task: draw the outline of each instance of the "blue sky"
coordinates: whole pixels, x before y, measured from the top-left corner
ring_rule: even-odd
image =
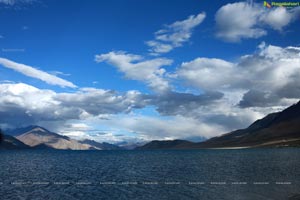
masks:
[[[191,0],[161,1],[139,0],[88,1],[76,0],[72,1],[10,0],[0,0],[0,79],[1,83],[0,116],[9,118],[0,123],[3,128],[9,128],[28,125],[33,123],[45,126],[50,129],[75,138],[89,138],[101,141],[115,142],[129,140],[209,138],[237,128],[242,128],[268,113],[279,110],[298,101],[299,52],[300,12],[299,8],[264,8],[262,1],[207,1]]]

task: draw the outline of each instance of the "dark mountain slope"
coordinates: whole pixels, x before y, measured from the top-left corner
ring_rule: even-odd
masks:
[[[219,137],[216,137],[201,143],[197,143],[196,147],[227,147],[266,146],[288,146],[300,144],[300,101],[298,103],[289,107],[281,112],[269,114],[265,118],[258,120],[248,127],[248,128],[235,131],[226,134]]]
[[[4,135],[2,133],[2,140],[0,142],[0,149],[29,149],[30,147],[22,142],[13,137],[14,136]]]

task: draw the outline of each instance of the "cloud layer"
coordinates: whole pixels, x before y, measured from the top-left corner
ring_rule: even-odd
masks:
[[[235,63],[216,58],[197,58],[191,61],[182,63],[172,77],[177,81],[183,80],[188,86],[198,89],[199,94],[171,90],[169,85],[159,92],[152,94],[144,94],[137,91],[129,91],[121,94],[115,91],[92,88],[80,88],[73,92],[56,92],[52,90],[44,90],[22,83],[0,83],[0,114],[2,126],[22,126],[32,124],[49,124],[67,135],[79,138],[86,136],[90,138],[104,138],[103,134],[109,136],[111,141],[119,141],[125,138],[130,139],[137,138],[141,140],[156,139],[168,139],[198,137],[208,138],[232,130],[245,127],[257,119],[267,114],[284,108],[297,101],[300,97],[300,72],[300,47],[280,47],[262,43],[254,53],[243,56]],[[126,74],[126,77],[142,81],[152,86],[158,86],[146,78],[155,76],[164,81],[162,74],[157,73],[161,68],[162,63],[167,65],[170,61],[159,58],[146,61],[140,56],[129,54],[113,52],[96,57],[100,61],[105,60]],[[66,124],[73,124],[74,120],[78,124],[84,125],[88,123],[111,127],[117,130],[94,135],[86,134],[83,126],[71,126],[67,128]],[[157,111],[158,116],[147,116],[136,114],[138,109],[153,108]],[[118,136],[119,132],[129,132],[135,136],[130,136],[125,134]]]
[[[219,134],[223,131],[222,126],[216,125],[211,126],[206,123],[202,123],[197,119],[187,115],[189,109],[197,108],[208,104],[209,102],[220,98],[219,94],[215,95],[207,96],[178,93],[174,93],[159,95],[148,95],[142,94],[136,91],[129,91],[122,94],[109,90],[105,90],[93,88],[82,88],[74,93],[58,93],[51,90],[40,89],[23,83],[4,83],[0,85],[0,114],[2,127],[19,127],[26,126],[31,124],[46,125],[52,130],[58,130],[63,134],[77,138],[103,139],[104,135],[109,136],[106,141],[111,141],[120,142],[121,139],[128,139],[132,140],[133,136],[123,135],[119,137],[116,133],[109,131],[99,135],[100,130],[94,134],[90,134],[91,129],[85,124],[89,122],[95,124],[99,124],[130,133],[135,134],[134,138],[141,140],[158,139],[170,139],[190,137],[210,137],[215,134]],[[149,106],[155,106],[160,114],[171,117],[150,117],[134,114],[133,111],[137,109],[141,109]]]

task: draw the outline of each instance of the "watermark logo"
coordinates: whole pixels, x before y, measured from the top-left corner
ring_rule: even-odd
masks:
[[[10,48],[2,48],[2,50],[1,48],[2,52],[25,52],[25,49],[17,48],[12,48],[14,49]]]
[[[268,8],[271,8],[272,7],[271,4],[265,1],[264,2],[264,6]]]
[[[300,6],[300,2],[270,2],[264,1],[263,3],[264,7],[268,8],[277,7],[282,7],[291,8]]]

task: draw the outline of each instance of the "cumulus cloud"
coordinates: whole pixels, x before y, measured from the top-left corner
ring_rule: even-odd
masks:
[[[100,114],[116,114],[122,112],[128,113],[134,109],[138,108],[142,108],[146,106],[147,102],[145,102],[140,92],[134,91],[129,91],[122,95],[120,95],[116,92],[111,90],[106,90],[91,88],[81,88],[79,92],[73,93],[60,93],[55,96],[54,99],[59,101],[61,106],[64,107],[76,109],[80,108],[90,115],[96,116]]]
[[[300,13],[299,8],[287,9],[283,7],[279,7],[270,9],[265,9],[262,5],[258,4],[248,4],[245,2],[238,2],[236,3],[230,3],[223,6],[218,10],[215,16],[217,31],[216,36],[226,41],[233,42],[237,42],[242,39],[253,38],[258,38],[267,35],[267,27],[271,28],[275,30],[280,31],[285,27],[295,20]]]
[[[16,84],[0,84],[0,113],[1,123],[8,124],[15,126],[20,126],[55,121],[60,123],[64,123],[69,120],[77,120],[75,119],[83,120],[92,117],[97,117],[106,114],[129,113],[132,109],[144,107],[145,102],[139,97],[139,93],[135,91],[129,91],[124,94],[118,94],[117,92],[92,88],[84,88],[74,93],[58,93],[51,90],[44,90],[22,83],[18,83]]]
[[[147,41],[146,43],[150,48],[150,52],[157,55],[160,54],[169,52],[175,48],[181,46],[190,39],[193,29],[197,26],[202,23],[206,16],[206,14],[204,13],[200,13],[197,15],[192,15],[190,16],[186,19],[181,21],[177,21],[171,24],[167,25],[162,29],[161,29],[154,33],[155,37],[154,40]]]
[[[287,9],[284,7],[278,7],[272,10],[268,10],[268,12],[264,13],[260,19],[261,21],[275,30],[279,31],[283,31],[281,30],[292,22],[296,20],[300,15],[300,8],[298,7],[296,7],[292,9]]]
[[[222,98],[223,94],[221,92],[213,91],[209,91],[205,93],[198,95],[193,94],[189,93],[181,93],[172,91],[160,95],[154,96],[151,99],[151,104],[155,105],[157,110],[160,114],[168,116],[177,115],[187,116],[192,117],[193,115],[193,111],[198,109],[204,106],[211,105]]]
[[[177,73],[179,77],[181,77],[187,80],[189,84],[193,85],[197,87],[199,86],[203,89],[208,90],[214,90],[217,88],[228,88],[236,79],[239,74],[235,72],[235,66],[233,63],[223,60],[215,58],[197,58],[189,62],[183,62]]]
[[[280,99],[280,96],[279,96],[275,94],[270,91],[264,91],[253,89],[250,90],[244,94],[243,98],[240,102],[239,105],[242,107],[266,107],[271,106],[275,104],[276,105]]]
[[[115,52],[113,51],[106,54],[95,55],[95,61],[99,63],[104,61],[112,65],[125,74],[126,77],[130,79],[135,80],[146,82],[150,87],[156,91],[162,92],[170,89],[170,86],[168,82],[164,77],[166,70],[161,66],[166,66],[171,65],[173,61],[169,59],[163,58],[158,58],[149,60],[145,60],[142,56],[132,54],[128,54],[124,52]]]
[[[241,38],[257,38],[267,34],[267,33],[264,29],[257,27],[257,21],[261,13],[262,9],[258,7],[249,5],[243,2],[228,4],[220,8],[217,12],[215,17],[217,28],[217,32],[216,36],[225,40],[233,42],[240,41]]]
[[[300,72],[300,51],[299,47],[288,47],[284,48],[276,46],[268,45],[262,43],[254,54],[242,56],[237,63],[231,63],[223,60],[211,58],[198,58],[190,62],[183,63],[177,72],[178,77],[186,81],[186,83],[203,90],[215,90],[220,91],[225,94],[235,92],[242,94],[239,104],[242,107],[265,107],[277,105],[287,106],[292,100],[295,101],[300,97],[299,88]]]
[[[57,85],[63,87],[68,87],[75,88],[78,87],[71,82],[50,74],[46,72],[42,71],[30,66],[23,64],[17,63],[13,61],[4,58],[0,58],[0,65],[1,65],[7,68],[12,69],[27,76],[41,80],[51,85]]]
[[[289,47],[285,48],[270,45],[262,48],[258,54],[245,56],[241,61],[239,65],[245,67],[247,70],[245,75],[250,79],[246,82],[250,83],[249,91],[244,96],[239,105],[244,107],[253,106],[263,107],[281,104],[285,105],[292,99],[296,100],[300,98],[300,80],[300,51]]]

